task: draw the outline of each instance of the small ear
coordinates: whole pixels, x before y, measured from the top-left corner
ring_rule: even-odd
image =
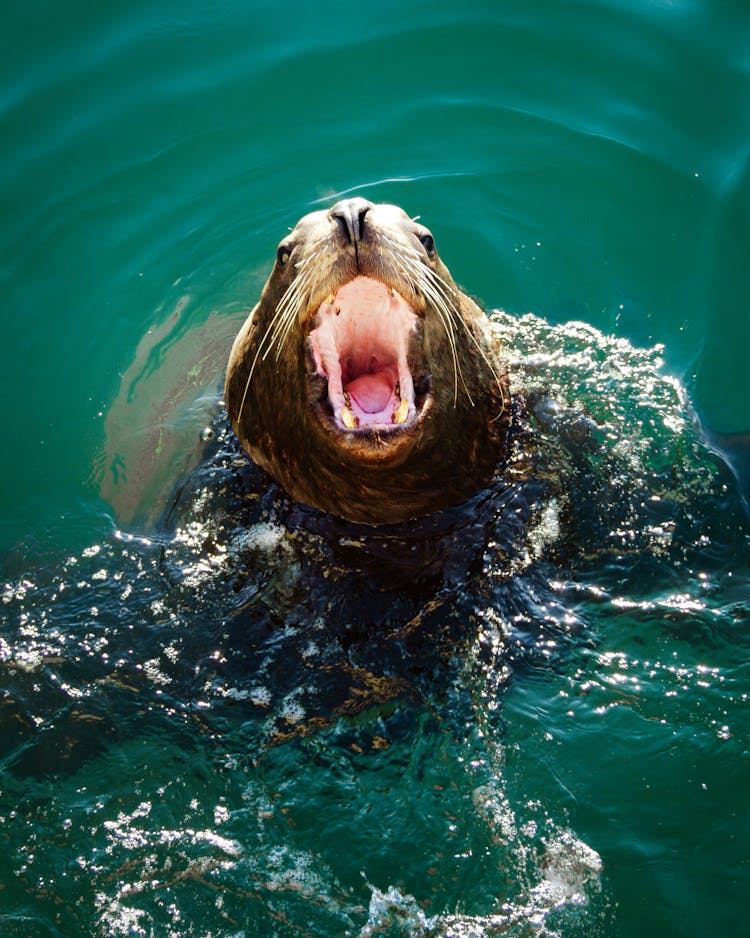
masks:
[[[260,300],[255,306],[251,312],[248,318],[252,326],[256,326],[259,318],[259,314]]]
[[[459,301],[459,305],[464,317],[468,321],[478,321],[482,322],[485,318],[485,314],[477,302],[471,297],[460,291],[458,292]]]
[[[226,370],[225,379],[224,400],[231,419],[234,403],[233,386],[237,372],[241,370],[241,364],[248,354],[248,349],[257,325],[256,318],[260,308],[260,300],[250,313],[236,336],[231,348]]]

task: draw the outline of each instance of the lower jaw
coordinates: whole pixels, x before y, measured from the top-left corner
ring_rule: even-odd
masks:
[[[336,410],[327,393],[328,383],[326,377],[315,372],[308,371],[308,404],[317,423],[321,425],[327,437],[340,437],[343,445],[350,445],[358,440],[365,442],[369,439],[382,448],[390,438],[396,439],[414,432],[432,407],[431,379],[428,373],[421,376],[417,394],[409,398],[401,398],[397,391],[386,408],[378,414],[370,414],[355,406],[345,390],[343,404]]]
[[[424,405],[403,424],[370,424],[354,429],[341,429],[328,409],[323,410],[323,405],[319,405],[313,418],[323,431],[326,443],[334,448],[340,457],[355,462],[374,465],[401,462],[414,446],[425,411]]]

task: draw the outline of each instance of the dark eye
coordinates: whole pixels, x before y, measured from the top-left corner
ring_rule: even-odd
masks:
[[[287,245],[282,245],[278,248],[277,255],[277,261],[280,266],[284,266],[289,259],[291,252],[291,248]]]
[[[431,234],[427,233],[418,236],[427,254],[432,259],[435,255],[435,247],[434,240]]]

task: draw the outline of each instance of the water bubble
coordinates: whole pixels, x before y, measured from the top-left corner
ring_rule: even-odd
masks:
[[[210,427],[206,427],[200,432],[200,437],[202,441],[207,442],[213,439],[215,435],[215,431]]]
[[[221,805],[217,805],[214,809],[214,823],[218,825],[228,820],[229,816],[229,811],[225,806]]]

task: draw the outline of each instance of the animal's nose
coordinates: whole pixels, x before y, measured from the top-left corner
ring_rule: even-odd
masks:
[[[363,240],[365,225],[365,217],[374,204],[363,198],[354,198],[337,202],[329,211],[329,217],[335,220],[339,224],[349,243],[354,244]]]

